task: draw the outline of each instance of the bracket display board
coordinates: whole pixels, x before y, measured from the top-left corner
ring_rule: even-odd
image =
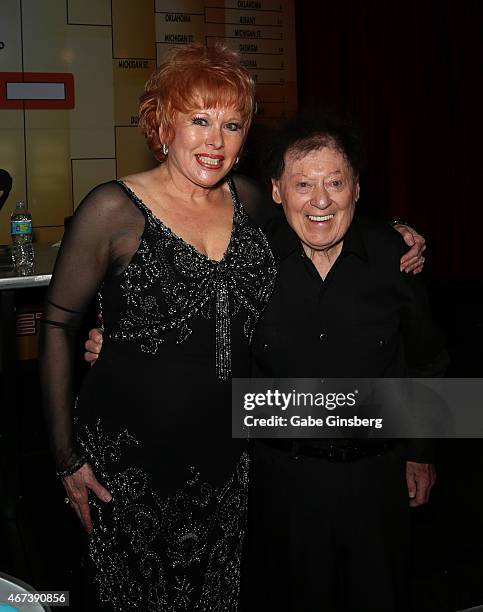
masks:
[[[16,200],[25,200],[33,216],[34,236],[36,241],[53,241],[62,237],[64,218],[71,215],[86,193],[98,183],[151,167],[155,164],[138,129],[137,105],[144,83],[154,68],[172,47],[195,42],[210,45],[220,39],[240,53],[244,64],[257,82],[258,122],[273,123],[296,111],[296,86],[294,9],[293,0],[209,0],[41,0],[2,0],[0,27],[0,167],[13,177],[13,189],[0,211],[0,243],[9,243],[9,217]]]

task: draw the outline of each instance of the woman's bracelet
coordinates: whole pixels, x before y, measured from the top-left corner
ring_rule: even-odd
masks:
[[[84,465],[87,461],[85,457],[81,456],[77,461],[75,461],[73,465],[68,468],[64,470],[57,470],[56,473],[59,478],[64,478],[70,476]]]

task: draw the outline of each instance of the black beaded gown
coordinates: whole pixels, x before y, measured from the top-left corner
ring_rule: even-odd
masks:
[[[108,182],[92,191],[78,209],[65,236],[47,298],[42,353],[42,372],[47,416],[58,469],[75,468],[88,460],[98,480],[113,494],[112,502],[106,503],[89,494],[94,530],[89,539],[89,552],[100,602],[117,611],[236,611],[238,604],[241,554],[246,518],[249,459],[245,441],[231,439],[231,376],[248,376],[250,334],[270,295],[275,275],[273,258],[261,231],[252,223],[229,178],[228,183],[233,203],[233,227],[229,244],[222,261],[212,261],[177,236],[121,181]],[[86,377],[75,403],[72,388],[72,353],[75,335],[86,307],[97,291],[105,333],[101,355]]]

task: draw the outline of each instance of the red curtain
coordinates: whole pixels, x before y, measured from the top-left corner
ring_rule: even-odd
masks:
[[[297,64],[300,107],[328,106],[351,113],[363,127],[367,148],[367,169],[362,181],[365,206],[387,218],[395,216],[406,218],[428,239],[429,271],[435,279],[449,281],[482,281],[483,277],[481,249],[483,242],[482,112],[483,2],[479,0],[323,0],[316,1],[296,0]]]

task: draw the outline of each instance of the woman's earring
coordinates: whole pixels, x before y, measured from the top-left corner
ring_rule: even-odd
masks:
[[[168,154],[169,148],[168,150],[168,146],[165,142],[162,146],[162,151],[165,156],[169,155]]]
[[[234,167],[238,166],[240,160],[239,156],[237,156],[234,163]]]

